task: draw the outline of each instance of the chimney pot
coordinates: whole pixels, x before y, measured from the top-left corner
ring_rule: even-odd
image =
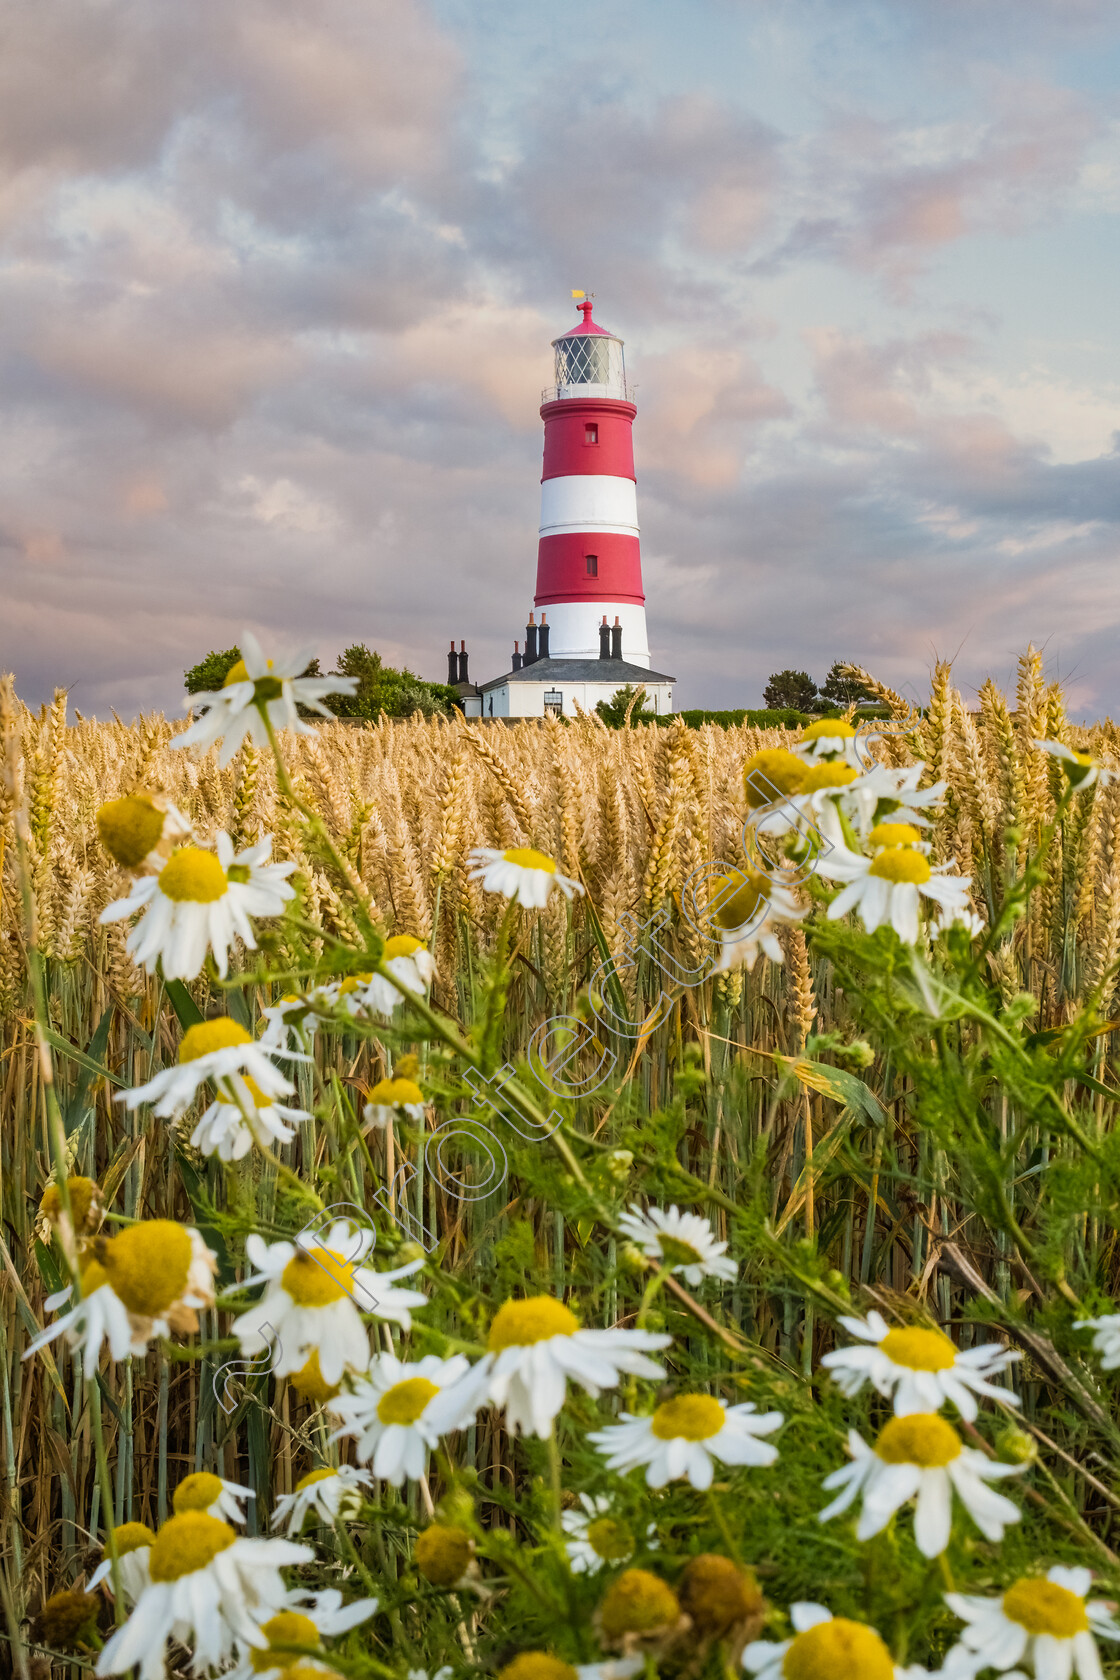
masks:
[[[550,628],[545,619],[543,612],[539,629],[538,644],[538,657],[542,660],[549,659],[549,644]]]
[[[447,680],[448,684],[454,686],[459,682],[459,660],[456,652],[454,639],[452,639],[448,656],[448,675]]]
[[[538,657],[538,628],[534,621],[534,615],[530,613],[526,630],[525,649],[523,665],[527,666],[535,662]]]
[[[512,670],[515,671],[522,669],[522,656],[519,650],[519,643],[515,640],[512,662]]]
[[[459,669],[459,679],[460,683],[469,683],[468,666],[468,654],[465,646],[465,642],[460,642]]]
[[[618,660],[622,660],[622,629],[619,618],[616,616],[614,624],[610,631],[611,641],[611,657]]]
[[[605,614],[599,629],[599,659],[609,659],[611,650],[611,633]]]

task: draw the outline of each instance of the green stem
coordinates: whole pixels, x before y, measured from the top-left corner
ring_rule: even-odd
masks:
[[[96,1373],[86,1383],[92,1435],[94,1442],[97,1472],[106,1533],[106,1548],[109,1558],[113,1589],[114,1617],[117,1627],[124,1625],[125,1609],[116,1542],[112,1491],[104,1437],[99,1386]]]

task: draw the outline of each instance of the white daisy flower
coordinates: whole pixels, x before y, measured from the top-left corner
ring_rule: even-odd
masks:
[[[618,1222],[620,1231],[637,1244],[648,1258],[668,1267],[673,1273],[682,1275],[689,1286],[696,1287],[708,1276],[728,1281],[734,1280],[738,1273],[737,1263],[725,1254],[729,1243],[716,1240],[709,1221],[697,1214],[680,1212],[675,1204],[667,1210],[650,1206],[644,1213],[635,1203],[629,1211],[621,1215]]]
[[[829,906],[828,919],[837,919],[855,909],[869,934],[886,922],[906,944],[916,944],[920,933],[919,908],[922,895],[940,906],[943,910],[970,909],[968,890],[971,878],[947,875],[948,865],[932,868],[914,842],[888,845],[871,859],[838,844],[816,861],[816,872],[826,879],[848,882]]]
[[[744,966],[751,972],[760,951],[777,964],[783,962],[783,952],[776,936],[777,927],[798,921],[805,913],[778,877],[749,866],[719,878],[713,883],[711,907],[712,932],[720,941],[720,951],[713,973],[720,973]]]
[[[810,762],[839,760],[858,772],[864,766],[858,754],[857,730],[842,718],[820,719],[805,728],[793,748],[796,755]]]
[[[297,1051],[302,1040],[312,1038],[319,1024],[319,1017],[315,1005],[318,1000],[329,1006],[332,1000],[319,998],[319,988],[306,997],[291,993],[284,995],[276,1004],[263,1008],[260,1012],[264,1025],[260,1039],[261,1047],[289,1059],[304,1059]]]
[[[193,838],[191,823],[175,805],[160,795],[138,792],[104,803],[97,812],[98,833],[102,844],[116,862],[125,868],[147,872],[161,870],[174,848]]]
[[[413,1081],[406,1078],[381,1079],[369,1092],[369,1100],[363,1108],[363,1120],[367,1126],[375,1126],[383,1130],[400,1112],[417,1122],[424,1119],[424,1099],[422,1089]]]
[[[219,1098],[209,1107],[191,1133],[190,1143],[206,1155],[215,1155],[225,1163],[242,1159],[254,1145],[266,1150],[273,1144],[287,1145],[297,1134],[292,1123],[312,1118],[305,1110],[282,1105],[251,1089],[243,1106]]]
[[[268,864],[271,836],[241,853],[235,853],[229,836],[221,832],[217,838],[217,855],[198,846],[184,846],[174,852],[159,873],[135,879],[128,897],[110,904],[101,914],[100,923],[111,923],[144,912],[125,944],[137,964],[153,974],[160,962],[166,979],[193,979],[201,972],[209,949],[223,978],[227,973],[230,948],[239,937],[249,949],[257,948],[250,916],[277,916],[295,893],[286,878],[295,868],[295,862]]]
[[[1075,1329],[1081,1331],[1093,1330],[1092,1344],[1093,1350],[1102,1355],[1101,1362],[1102,1369],[1109,1370],[1120,1367],[1120,1313],[1080,1321],[1074,1325]]]
[[[407,1680],[452,1680],[454,1671],[449,1665],[445,1665],[430,1674],[428,1670],[420,1669],[408,1669],[407,1674]]]
[[[593,1497],[584,1493],[579,1495],[580,1508],[567,1510],[561,1513],[561,1526],[568,1539],[565,1544],[565,1551],[571,1571],[575,1574],[595,1574],[606,1564],[626,1563],[635,1553],[635,1538],[626,1523],[610,1516],[611,1502],[606,1496]],[[645,1542],[647,1549],[654,1549],[655,1524],[647,1525]]]
[[[329,1410],[343,1421],[331,1440],[354,1436],[358,1460],[370,1464],[374,1475],[399,1488],[407,1478],[418,1481],[426,1472],[428,1452],[437,1446],[440,1435],[471,1421],[477,1408],[465,1386],[457,1389],[461,1405],[443,1409],[438,1427],[432,1421],[431,1401],[454,1385],[460,1385],[470,1368],[468,1360],[460,1354],[446,1360],[434,1355],[406,1364],[388,1352],[373,1355],[365,1374],[353,1382],[350,1390],[329,1402]]]
[[[216,1258],[197,1230],[164,1220],[148,1220],[132,1225],[99,1243],[99,1258],[88,1261],[81,1274],[81,1300],[29,1343],[25,1359],[63,1334],[71,1346],[80,1347],[87,1370],[96,1370],[102,1343],[107,1342],[112,1360],[143,1355],[151,1338],[192,1332],[198,1328],[197,1310],[213,1305]],[[47,1298],[48,1310],[55,1310],[72,1297],[69,1287]]]
[[[935,925],[935,933],[943,934],[955,928],[963,928],[974,939],[983,935],[987,930],[987,925],[982,917],[969,907],[958,906],[951,909],[947,908],[942,911]]]
[[[367,1471],[344,1465],[336,1468],[328,1467],[313,1471],[301,1478],[293,1493],[278,1497],[273,1514],[273,1526],[285,1524],[288,1535],[299,1534],[308,1515],[314,1511],[322,1523],[331,1524],[343,1517],[352,1517],[361,1505],[361,1489],[371,1486],[371,1476]]]
[[[1118,772],[1113,768],[1106,767],[1087,753],[1081,752],[1055,740],[1035,740],[1031,742],[1035,748],[1058,758],[1071,785],[1077,789],[1086,789],[1098,782],[1102,788],[1109,786],[1118,779]]]
[[[864,1320],[846,1315],[838,1321],[847,1332],[872,1345],[837,1349],[825,1355],[821,1362],[847,1397],[854,1397],[868,1380],[882,1397],[894,1396],[894,1411],[899,1416],[935,1411],[950,1401],[966,1421],[973,1422],[979,1412],[975,1395],[995,1399],[1007,1405],[1018,1405],[1018,1398],[1011,1391],[985,1380],[1003,1371],[1021,1357],[1016,1351],[989,1342],[961,1352],[941,1330],[911,1326],[891,1329],[878,1311],[871,1311]]]
[[[624,1473],[639,1465],[647,1466],[646,1485],[657,1488],[682,1477],[699,1490],[711,1487],[715,1461],[731,1465],[766,1466],[777,1460],[777,1448],[758,1438],[773,1433],[784,1421],[783,1414],[774,1411],[760,1415],[752,1402],[729,1406],[722,1399],[706,1394],[682,1394],[660,1404],[651,1416],[637,1417],[623,1411],[620,1423],[589,1434],[588,1439],[605,1455],[609,1469]]]
[[[783,1642],[757,1641],[747,1644],[742,1657],[743,1667],[762,1680],[792,1680],[793,1676],[811,1676],[816,1680],[902,1680],[903,1671],[896,1666],[879,1634],[868,1625],[834,1617],[823,1605],[800,1601],[789,1608],[794,1637]]]
[[[642,1330],[582,1330],[573,1311],[550,1295],[505,1302],[496,1315],[489,1331],[487,1355],[433,1401],[429,1419],[440,1433],[459,1425],[446,1420],[462,1415],[462,1409],[481,1406],[487,1398],[506,1409],[507,1430],[547,1438],[565,1399],[568,1379],[596,1398],[602,1390],[615,1387],[621,1374],[663,1378],[665,1370],[647,1357],[647,1352],[668,1347],[671,1337]]]
[[[434,957],[423,942],[411,935],[397,934],[386,940],[380,965],[409,991],[422,996],[429,990],[435,975]],[[389,1017],[403,1000],[401,994],[382,973],[368,976],[363,995],[363,1004],[382,1015]]]
[[[268,1283],[263,1299],[234,1321],[233,1332],[240,1340],[242,1355],[251,1358],[270,1348],[274,1375],[283,1376],[300,1371],[313,1351],[318,1353],[322,1380],[329,1385],[338,1381],[345,1369],[363,1370],[369,1363],[369,1339],[360,1314],[364,1313],[411,1328],[411,1309],[427,1305],[427,1298],[417,1291],[393,1287],[399,1279],[412,1275],[424,1265],[423,1256],[395,1270],[380,1272],[360,1264],[375,1240],[370,1229],[356,1230],[347,1220],[334,1221],[323,1238],[302,1231],[294,1243],[283,1241],[268,1245],[255,1232],[246,1239],[246,1254],[255,1270],[244,1284]]]
[[[130,1522],[116,1527],[114,1537],[118,1559],[118,1571],[122,1593],[127,1602],[134,1603],[150,1582],[149,1561],[150,1549],[156,1535],[144,1523]],[[91,1593],[101,1582],[106,1582],[111,1593],[113,1588],[111,1559],[106,1549],[102,1562],[90,1577],[86,1590]]]
[[[222,1680],[275,1680],[295,1673],[303,1676],[308,1671],[334,1676],[338,1673],[325,1659],[330,1655],[322,1646],[323,1636],[336,1637],[359,1625],[377,1612],[379,1601],[375,1598],[365,1598],[345,1605],[337,1588],[318,1592],[294,1591],[287,1594],[283,1605],[277,1610],[267,1609],[259,1619],[259,1628],[264,1644],[243,1650],[241,1661],[226,1673]],[[303,1647],[297,1656],[290,1647]]]
[[[1102,1668],[1095,1638],[1120,1639],[1120,1628],[1104,1602],[1087,1600],[1093,1579],[1088,1568],[1052,1567],[1043,1578],[1020,1578],[998,1598],[991,1599],[954,1593],[944,1595],[949,1608],[968,1624],[961,1635],[961,1644],[977,1668],[990,1666],[1004,1673],[1025,1660],[1031,1663],[1036,1680],[1069,1680],[1075,1673],[1079,1680],[1102,1680]]]
[[[124,1673],[139,1664],[140,1680],[164,1680],[166,1643],[171,1639],[193,1650],[191,1670],[196,1676],[227,1662],[237,1641],[259,1648],[266,1643],[257,1619],[263,1610],[282,1607],[287,1593],[280,1571],[285,1566],[311,1562],[313,1549],[284,1540],[238,1537],[228,1523],[194,1510],[170,1517],[159,1530],[149,1552],[150,1583],[140,1594],[127,1622],[113,1634],[98,1657],[96,1672],[99,1676]]]
[[[898,769],[877,763],[838,791],[838,803],[863,837],[879,822],[890,821],[904,822],[920,828],[931,827],[926,811],[940,806],[948,789],[948,783],[943,780],[921,790],[917,785],[926,766],[920,763]]]
[[[246,1520],[245,1503],[256,1496],[254,1490],[225,1480],[210,1472],[196,1472],[187,1476],[176,1488],[173,1497],[173,1509],[176,1515],[188,1511],[198,1511],[231,1524],[243,1525]]]
[[[469,860],[476,864],[469,878],[480,880],[485,890],[499,893],[527,908],[544,908],[554,886],[570,900],[575,893],[583,894],[584,889],[581,884],[559,873],[552,858],[532,848],[510,848],[503,851],[485,847],[476,847],[469,853]]]
[[[954,1492],[987,1540],[1001,1541],[1005,1526],[1020,1520],[1021,1512],[1013,1503],[984,1484],[1021,1473],[1026,1466],[993,1462],[980,1450],[964,1447],[956,1430],[938,1414],[915,1414],[890,1419],[871,1448],[855,1429],[848,1432],[848,1448],[852,1462],[824,1478],[824,1490],[842,1489],[837,1498],[818,1516],[822,1523],[845,1512],[860,1497],[863,1504],[855,1536],[861,1543],[884,1529],[901,1506],[916,1498],[914,1537],[919,1550],[928,1558],[936,1557],[948,1547],[952,1524],[952,1497]]]
[[[334,716],[322,702],[328,694],[352,695],[357,687],[355,678],[338,676],[308,678],[301,675],[311,661],[311,650],[303,649],[284,660],[266,659],[256,638],[247,630],[241,638],[241,657],[230,670],[220,690],[199,692],[188,697],[187,709],[204,707],[203,714],[172,742],[173,747],[196,746],[204,750],[220,740],[219,766],[225,767],[248,735],[256,746],[268,750],[270,742],[263,718],[265,711],[275,731],[289,729],[298,734],[315,734],[314,726],[300,718],[297,706],[302,705],[329,719]]]

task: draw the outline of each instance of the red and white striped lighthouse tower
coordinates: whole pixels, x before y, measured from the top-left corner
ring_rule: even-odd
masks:
[[[621,626],[623,659],[650,668],[642,581],[632,431],[636,411],[627,387],[622,340],[593,322],[591,299],[580,301],[581,323],[554,341],[556,384],[545,391],[540,412],[544,423],[544,458],[535,607],[542,609],[551,629],[550,658],[596,658],[600,651],[600,625]]]

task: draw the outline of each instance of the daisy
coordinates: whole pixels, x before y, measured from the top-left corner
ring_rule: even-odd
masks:
[[[819,719],[804,729],[794,748],[796,755],[809,762],[840,760],[858,772],[863,769],[863,763],[858,754],[857,730],[842,718]]]
[[[957,906],[951,909],[947,908],[942,911],[935,925],[935,933],[944,934],[956,928],[964,929],[973,940],[986,932],[986,924],[983,918],[970,907]]]
[[[197,1472],[188,1476],[177,1486],[173,1498],[173,1509],[176,1515],[188,1511],[199,1511],[231,1524],[245,1525],[246,1515],[243,1504],[256,1496],[254,1490],[225,1480],[210,1472]]]
[[[295,893],[285,878],[296,868],[295,863],[266,864],[272,843],[270,836],[245,852],[236,855],[228,835],[220,833],[217,840],[217,855],[194,845],[176,849],[159,873],[134,880],[129,897],[110,904],[101,914],[100,923],[111,923],[144,911],[125,944],[136,963],[153,974],[161,961],[165,979],[194,979],[202,969],[209,949],[223,978],[227,973],[230,948],[239,937],[250,950],[257,947],[249,915],[277,916]]]
[[[931,826],[926,811],[941,805],[948,788],[944,780],[920,790],[917,785],[926,767],[920,763],[898,769],[876,763],[839,792],[840,806],[857,827],[861,836],[865,836],[876,823],[888,820],[905,822],[920,828]]]
[[[1080,1331],[1093,1330],[1092,1346],[1095,1351],[1102,1355],[1101,1364],[1102,1369],[1109,1370],[1120,1367],[1120,1313],[1079,1321],[1073,1328]]]
[[[141,791],[106,803],[98,809],[96,821],[101,842],[112,858],[123,867],[147,872],[161,870],[173,849],[193,836],[190,821],[170,801]]]
[[[199,692],[189,697],[186,708],[204,707],[203,715],[171,743],[175,747],[197,746],[204,750],[220,740],[219,766],[224,767],[232,758],[247,734],[256,746],[267,749],[270,744],[265,715],[275,731],[290,729],[298,734],[315,734],[315,727],[301,719],[297,707],[302,705],[329,719],[334,716],[321,701],[330,694],[353,695],[357,680],[350,677],[307,678],[301,675],[311,661],[310,650],[304,649],[281,661],[266,659],[255,637],[246,630],[241,641],[242,656],[229,671],[220,690]]]
[[[218,1098],[207,1110],[191,1133],[190,1144],[206,1155],[215,1155],[225,1163],[242,1159],[254,1145],[266,1150],[274,1143],[285,1145],[295,1137],[296,1131],[291,1122],[306,1121],[313,1117],[306,1111],[277,1103],[250,1085],[245,1103],[234,1103]]]
[[[559,873],[553,859],[532,848],[511,848],[504,851],[479,846],[471,851],[468,858],[477,865],[470,873],[470,878],[480,880],[485,890],[499,893],[527,908],[544,908],[554,886],[569,900],[576,893],[582,894],[585,888],[579,883]]]
[[[422,1090],[414,1081],[405,1078],[381,1079],[369,1092],[369,1100],[363,1109],[363,1119],[366,1125],[384,1129],[400,1111],[417,1122],[424,1119],[424,1099]]]
[[[575,1574],[595,1574],[606,1564],[626,1563],[633,1555],[635,1548],[634,1536],[625,1523],[610,1516],[611,1502],[606,1496],[592,1497],[584,1493],[579,1495],[581,1509],[565,1510],[561,1516],[561,1528],[570,1537],[564,1545],[571,1571]],[[646,1532],[646,1547],[651,1547],[656,1525],[650,1523]]]
[[[117,1526],[113,1536],[117,1553],[119,1579],[122,1592],[128,1603],[134,1603],[150,1583],[149,1554],[156,1535],[145,1524],[133,1522]],[[107,1549],[103,1560],[91,1576],[86,1591],[91,1591],[104,1581],[112,1592],[112,1563]]]
[[[1117,780],[1118,773],[1115,769],[1104,766],[1087,753],[1077,751],[1058,741],[1052,740],[1033,740],[1032,745],[1036,748],[1058,758],[1072,787],[1076,789],[1086,789],[1098,782],[1103,789]]]
[[[644,1212],[633,1203],[630,1210],[619,1217],[619,1230],[636,1243],[647,1257],[683,1277],[690,1286],[697,1287],[706,1276],[733,1282],[738,1272],[737,1264],[725,1254],[729,1243],[716,1240],[709,1222],[700,1215],[680,1212],[675,1204],[667,1210],[651,1207]]]
[[[345,1465],[337,1468],[322,1468],[305,1475],[297,1484],[293,1493],[279,1496],[273,1514],[274,1527],[286,1522],[288,1535],[293,1535],[301,1530],[308,1515],[314,1511],[321,1522],[333,1525],[340,1518],[353,1516],[361,1506],[361,1489],[370,1487],[371,1477],[368,1472]]]
[[[289,1059],[304,1059],[291,1047],[312,1038],[319,1025],[319,1008],[330,1007],[335,999],[326,995],[326,988],[315,988],[305,997],[292,993],[285,994],[276,1004],[261,1009],[260,1013],[263,1024],[260,1040],[261,1047]]]
[[[747,759],[743,768],[744,790],[748,807],[753,812],[773,804],[787,801],[802,790],[808,767],[804,761],[785,748],[761,749]]]
[[[789,1612],[795,1635],[785,1642],[755,1641],[745,1647],[742,1666],[762,1680],[789,1680],[793,1676],[812,1676],[814,1680],[889,1680],[901,1680],[902,1671],[896,1668],[879,1634],[867,1625],[836,1617],[820,1604],[799,1602],[792,1605]]]
[[[322,1379],[328,1384],[338,1382],[345,1368],[364,1369],[369,1361],[369,1343],[361,1312],[411,1328],[410,1309],[427,1305],[427,1298],[418,1291],[394,1288],[396,1280],[412,1275],[425,1264],[423,1256],[393,1271],[380,1272],[360,1265],[375,1239],[371,1229],[356,1230],[348,1220],[333,1221],[324,1238],[301,1232],[295,1243],[283,1241],[268,1245],[254,1232],[246,1240],[246,1254],[256,1271],[244,1281],[247,1287],[263,1281],[268,1285],[260,1302],[236,1319],[232,1327],[245,1357],[251,1358],[271,1348],[273,1374],[281,1377],[301,1370],[313,1350],[318,1352]]]
[[[713,931],[720,941],[720,953],[713,972],[720,973],[744,966],[751,972],[760,951],[777,964],[783,962],[783,954],[775,932],[780,925],[797,922],[803,914],[789,891],[775,875],[748,866],[744,869],[735,869],[713,883],[712,905]]]
[[[241,1661],[224,1676],[222,1680],[257,1680],[258,1676],[303,1676],[307,1671],[334,1676],[338,1672],[322,1659],[329,1654],[322,1649],[322,1636],[338,1636],[361,1624],[377,1612],[379,1601],[375,1598],[361,1599],[344,1605],[341,1594],[336,1588],[317,1592],[294,1591],[288,1594],[280,1609],[267,1608],[258,1624],[263,1643],[243,1651]],[[297,1655],[289,1647],[303,1647]]]
[[[172,1639],[193,1649],[192,1670],[196,1675],[227,1662],[237,1640],[258,1648],[266,1642],[253,1613],[283,1606],[287,1594],[279,1569],[312,1561],[313,1549],[284,1540],[238,1537],[227,1523],[196,1510],[172,1516],[159,1529],[149,1553],[150,1583],[140,1594],[127,1622],[113,1634],[99,1655],[96,1672],[99,1676],[122,1673],[139,1664],[140,1680],[163,1680],[165,1648]]]
[[[424,996],[435,977],[435,964],[431,953],[423,942],[411,935],[397,934],[386,940],[381,960],[381,968],[391,975],[409,992]],[[403,1000],[401,993],[383,973],[366,976],[363,999],[366,1006],[385,1016],[390,1016]]]
[[[143,1355],[151,1338],[191,1332],[198,1329],[197,1309],[213,1306],[216,1257],[195,1229],[162,1220],[151,1220],[132,1225],[99,1244],[99,1259],[90,1260],[81,1272],[81,1297],[69,1312],[35,1337],[25,1353],[26,1358],[63,1334],[72,1346],[81,1348],[87,1369],[96,1370],[102,1342],[108,1342],[111,1359]],[[69,1287],[47,1298],[46,1306],[53,1311],[72,1297]]]
[[[705,1394],[684,1394],[658,1405],[652,1416],[637,1417],[623,1411],[620,1423],[589,1434],[588,1439],[605,1455],[608,1469],[625,1472],[639,1465],[647,1466],[646,1485],[657,1488],[682,1477],[702,1491],[712,1486],[714,1460],[731,1465],[766,1466],[776,1461],[778,1449],[758,1438],[773,1433],[785,1420],[780,1412],[758,1414],[753,1402],[729,1406],[721,1399]]]
[[[991,1342],[961,1352],[942,1331],[914,1326],[891,1328],[876,1310],[863,1319],[845,1315],[838,1320],[843,1329],[871,1346],[841,1348],[825,1355],[820,1364],[829,1371],[846,1397],[854,1397],[868,1380],[882,1397],[894,1396],[894,1410],[897,1416],[931,1412],[951,1401],[965,1421],[973,1422],[978,1413],[975,1395],[993,1398],[1007,1405],[1018,1405],[1017,1395],[986,1380],[1020,1359],[1019,1353]]]
[[[373,1474],[399,1488],[406,1478],[417,1480],[426,1473],[428,1452],[436,1447],[441,1435],[470,1421],[477,1409],[471,1391],[462,1385],[456,1390],[462,1405],[443,1408],[436,1426],[430,1404],[443,1391],[461,1383],[471,1366],[462,1354],[446,1360],[432,1354],[412,1363],[404,1363],[388,1352],[373,1355],[365,1375],[353,1382],[351,1391],[330,1402],[330,1410],[343,1421],[332,1440],[352,1435],[357,1441],[356,1454],[361,1463],[371,1463]]]
[[[255,1043],[247,1029],[228,1016],[196,1023],[186,1030],[180,1042],[177,1063],[158,1072],[144,1084],[121,1093],[115,1098],[130,1110],[151,1103],[158,1118],[175,1118],[194,1102],[202,1086],[208,1083],[224,1088],[229,1096],[247,1097],[251,1085],[270,1098],[294,1092],[294,1085],[276,1067],[271,1046]]]
[[[457,1383],[448,1387],[434,1404],[430,1419],[440,1432],[458,1425],[444,1421],[459,1414],[461,1407],[480,1406],[486,1398],[506,1408],[507,1430],[547,1438],[565,1399],[568,1379],[574,1381],[595,1399],[602,1390],[616,1386],[622,1373],[651,1378],[664,1376],[664,1369],[645,1355],[670,1345],[670,1336],[640,1330],[582,1330],[574,1313],[563,1303],[548,1295],[505,1302],[496,1315],[489,1331],[487,1355]]]
[[[1052,1567],[1043,1578],[1020,1578],[996,1600],[948,1592],[944,1598],[950,1609],[968,1624],[961,1636],[961,1644],[977,1668],[990,1666],[1004,1673],[1027,1659],[1039,1680],[1068,1680],[1073,1673],[1081,1680],[1101,1680],[1102,1670],[1095,1638],[1120,1639],[1120,1628],[1103,1602],[1087,1600],[1093,1578],[1088,1568]]]
[[[903,1505],[917,1498],[913,1535],[919,1550],[928,1558],[936,1557],[948,1547],[952,1523],[952,1497],[955,1493],[986,1539],[1001,1541],[1005,1526],[1020,1520],[1021,1512],[1012,1502],[983,1484],[1021,1473],[1025,1466],[995,1463],[978,1450],[964,1447],[955,1428],[939,1415],[916,1413],[889,1419],[872,1449],[854,1429],[848,1432],[848,1449],[853,1463],[831,1473],[823,1482],[824,1490],[842,1489],[838,1497],[818,1516],[821,1523],[843,1513],[861,1496],[863,1505],[855,1537],[861,1542],[880,1532]]]
[[[943,872],[949,865],[932,868],[914,842],[886,846],[871,859],[837,845],[816,861],[816,872],[826,879],[848,882],[828,907],[828,918],[834,920],[856,909],[869,934],[887,922],[905,943],[915,944],[920,932],[919,915],[920,896],[926,896],[944,909],[969,908],[968,890],[971,878],[951,876]]]

